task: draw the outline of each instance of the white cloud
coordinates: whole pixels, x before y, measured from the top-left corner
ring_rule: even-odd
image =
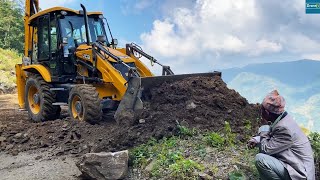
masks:
[[[320,61],[320,53],[317,53],[313,54],[306,54],[302,55],[302,58],[305,59],[317,60]]]
[[[207,63],[207,70],[213,69],[213,65],[218,65],[219,68],[233,64],[241,65],[250,63],[250,61],[255,62],[260,58],[266,60],[268,56],[278,57],[278,60],[283,60],[281,54],[284,57],[293,57],[300,58],[305,54],[316,54],[320,48],[320,37],[317,32],[320,28],[317,17],[305,14],[304,3],[300,0],[284,0],[280,2],[277,0],[198,0],[193,2],[194,6],[181,7],[177,4],[172,13],[165,14],[163,19],[159,19],[154,21],[152,30],[141,34],[142,45],[145,50],[153,54],[163,60],[166,64],[171,64],[173,59],[179,72],[188,68],[194,63],[200,72],[204,70],[198,65],[201,63]]]
[[[40,7],[42,10],[47,9],[53,7],[60,6],[64,6],[71,3],[75,2],[75,0],[40,0],[39,3]]]
[[[282,45],[279,43],[272,42],[265,39],[260,39],[262,40],[257,41],[256,45],[254,49],[256,50],[249,53],[249,55],[258,56],[264,53],[268,53],[279,52],[282,50]]]
[[[144,9],[149,7],[153,4],[155,0],[139,0],[134,6],[135,9],[138,10],[144,10]]]

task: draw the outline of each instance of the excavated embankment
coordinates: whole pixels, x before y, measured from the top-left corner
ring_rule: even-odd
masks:
[[[27,117],[27,113],[4,108],[0,112],[0,149],[15,154],[21,151],[33,150],[41,148],[50,150],[54,155],[67,154],[81,154],[89,152],[108,151],[116,151],[129,148],[147,142],[151,137],[160,138],[177,134],[177,124],[191,128],[195,128],[199,129],[203,132],[208,131],[219,131],[223,129],[225,125],[225,120],[229,122],[233,131],[240,134],[245,131],[245,126],[250,122],[253,133],[258,125],[259,109],[258,105],[250,104],[238,93],[234,90],[229,89],[220,77],[194,77],[185,79],[173,83],[167,82],[151,90],[152,97],[149,102],[144,102],[145,107],[141,115],[129,126],[125,124],[118,125],[111,116],[106,115],[103,122],[94,125],[84,122],[75,122],[66,117],[66,111],[59,120],[37,123],[30,122]]]

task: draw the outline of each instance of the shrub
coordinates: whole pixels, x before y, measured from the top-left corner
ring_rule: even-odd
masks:
[[[207,144],[213,147],[220,148],[222,148],[224,146],[225,142],[225,138],[223,138],[220,134],[213,132],[211,133],[210,133],[204,136],[204,139]]]
[[[320,133],[314,132],[313,132],[309,134],[309,139],[314,153],[315,163],[316,173],[318,180],[320,177]]]
[[[15,74],[15,64],[20,63],[21,61],[21,57],[15,50],[11,50],[7,49],[5,50],[0,48],[0,72],[1,76],[0,81],[0,91],[2,87],[6,91],[10,91],[14,89],[16,85],[15,82],[16,81]]]
[[[225,133],[225,138],[227,145],[232,146],[235,144],[236,134],[231,132],[233,131],[232,130],[229,122],[225,121],[225,125],[224,129]]]
[[[320,158],[320,133],[319,133],[314,132],[310,133],[309,137],[311,144],[312,147],[314,152],[315,158],[318,159]]]
[[[184,126],[178,125],[178,132],[180,136],[189,136],[191,137],[197,134],[196,130],[193,128],[194,129],[190,129]]]
[[[173,164],[169,166],[169,171],[170,169],[172,178],[181,179],[193,179],[195,175],[192,173],[196,170],[202,171],[204,168],[203,166],[192,160],[188,159],[182,159]]]

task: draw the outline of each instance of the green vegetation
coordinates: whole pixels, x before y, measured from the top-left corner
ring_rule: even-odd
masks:
[[[235,172],[231,172],[229,175],[229,179],[232,180],[246,180],[246,176],[242,173],[244,172],[238,171],[233,171]]]
[[[136,177],[148,179],[197,179],[201,176],[205,175],[209,178],[218,179],[224,179],[228,178],[232,180],[258,179],[259,175],[254,164],[254,156],[258,153],[258,149],[247,149],[246,144],[240,142],[235,140],[236,134],[232,132],[230,124],[226,122],[224,129],[220,132],[208,132],[200,133],[201,131],[194,129],[190,129],[183,126],[178,126],[179,131],[176,136],[161,139],[161,140],[152,139],[147,143],[130,150],[130,158],[133,167],[139,175],[132,174]],[[308,136],[315,154],[317,172],[319,172],[320,146],[320,133],[312,133]],[[251,124],[247,123],[247,129],[251,129]]]
[[[4,92],[10,92],[14,90],[15,86],[15,69],[14,71],[15,64],[21,62],[21,55],[18,55],[23,52],[24,44],[24,22],[23,24],[24,1],[20,0],[0,0],[0,51],[0,94]]]
[[[1,3],[0,10],[0,48],[7,49],[14,49],[20,53],[24,52],[23,51],[24,45],[24,29],[23,16],[24,12],[23,5],[23,1],[19,0],[0,0],[0,5]]]
[[[225,121],[225,125],[224,130],[226,142],[227,145],[232,146],[235,144],[236,140],[236,134],[232,133],[232,130],[229,122]]]
[[[10,91],[14,89],[15,85],[15,79],[16,81],[15,72],[15,64],[16,64],[21,62],[21,57],[17,51],[13,50],[8,50],[10,49],[5,50],[0,48],[0,78],[0,91],[10,90],[8,91]]]
[[[0,71],[13,71],[16,64],[21,62],[21,57],[17,51],[13,50],[8,50],[10,49],[5,50],[0,48]]]
[[[317,178],[319,178],[320,176],[320,147],[320,133],[314,132],[313,132],[309,134],[309,138],[311,143],[311,145],[313,149],[315,161],[316,170],[317,174]]]
[[[221,134],[214,132],[207,133],[204,137],[204,141],[205,141],[207,145],[217,148],[221,150],[226,146],[234,146],[236,142],[236,134],[235,134],[232,132],[230,124],[227,122],[225,122],[225,125],[223,134]]]
[[[190,129],[184,126],[178,125],[179,135],[182,136],[192,136],[197,134],[197,133],[196,129],[192,128],[194,129]]]
[[[205,142],[209,145],[213,147],[215,147],[221,149],[224,147],[225,143],[225,138],[223,138],[220,134],[213,132],[206,134],[204,137]]]
[[[169,166],[169,168],[172,174],[171,176],[174,178],[181,179],[186,179],[194,176],[193,172],[196,170],[202,171],[204,168],[204,166],[192,160],[188,159],[182,159],[184,160],[180,160],[173,164]]]
[[[148,142],[130,150],[130,160],[133,167],[139,174],[139,178],[154,179],[162,178],[167,179],[197,179],[204,174],[208,177],[218,179],[224,179],[229,175],[231,177],[250,178],[257,179],[258,174],[254,166],[254,158],[257,150],[247,150],[245,143],[235,142],[235,134],[231,132],[230,124],[226,122],[223,132],[202,132],[182,126],[178,126],[179,131],[177,135],[159,140],[152,139]]]
[[[316,159],[319,159],[320,157],[320,133],[319,133],[314,132],[310,133],[309,137],[314,153]]]

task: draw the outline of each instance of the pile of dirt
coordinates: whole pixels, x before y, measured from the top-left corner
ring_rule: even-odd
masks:
[[[258,124],[257,118],[259,117],[259,107],[256,105],[252,105],[236,91],[229,89],[219,76],[213,78],[209,77],[204,77],[188,78],[173,84],[169,83],[165,83],[160,87],[152,91],[152,100],[146,104],[146,108],[141,116],[148,121],[174,121],[185,122],[190,128],[195,127],[203,130],[220,131],[224,126],[225,121],[227,121],[231,124],[232,128],[235,132],[243,132],[245,125],[249,120],[254,127]]]
[[[173,83],[171,82],[164,83],[158,87],[151,89],[151,99],[144,102],[144,109],[142,113],[135,121],[132,125],[119,129],[119,134],[113,139],[104,141],[99,144],[97,150],[102,151],[112,148],[121,149],[145,142],[152,137],[159,139],[166,136],[176,135],[179,124],[189,128],[196,128],[203,132],[208,131],[222,131],[225,127],[226,120],[231,126],[232,131],[241,134],[249,130],[244,128],[250,127],[252,132],[257,132],[259,112],[259,105],[249,104],[247,100],[234,90],[229,89],[220,76],[215,77],[193,77],[184,79]],[[244,140],[243,137],[237,137],[241,140]]]
[[[202,131],[221,131],[225,126],[225,121],[229,122],[233,131],[240,133],[245,131],[244,126],[250,123],[254,133],[258,125],[258,106],[249,104],[246,99],[240,96],[236,91],[228,89],[226,85],[220,77],[209,78],[197,77],[193,78],[189,78],[173,83],[168,82],[156,87],[151,90],[152,94],[151,100],[145,103],[145,107],[141,115],[129,126],[117,124],[110,115],[106,115],[102,123],[94,125],[84,122],[71,121],[67,116],[67,112],[64,112],[59,120],[37,123],[30,122],[27,117],[27,113],[18,111],[6,110],[0,110],[0,143],[0,150],[9,152],[16,155],[18,152],[42,148],[52,151],[53,155],[72,154],[81,154],[89,152],[110,151],[116,151],[126,149],[147,142],[151,137],[160,138],[177,134],[177,124],[192,128],[196,128]]]

